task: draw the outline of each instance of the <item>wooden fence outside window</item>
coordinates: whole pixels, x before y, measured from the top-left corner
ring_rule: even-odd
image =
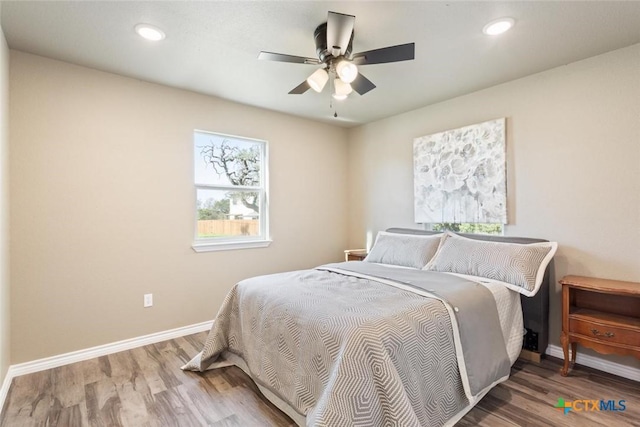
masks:
[[[251,220],[197,220],[198,237],[212,237],[235,236],[247,235],[248,236],[259,235],[259,220],[255,219]]]

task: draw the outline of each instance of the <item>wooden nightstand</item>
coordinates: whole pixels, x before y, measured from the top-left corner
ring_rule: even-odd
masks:
[[[571,347],[571,363],[575,363],[576,355],[576,344],[580,344],[606,354],[632,355],[640,359],[640,283],[619,281],[579,276],[565,276],[560,282],[562,286],[562,332],[561,339],[564,355],[564,365],[560,374],[567,377],[569,366],[569,344]]]
[[[351,250],[346,250],[344,251],[345,255],[345,261],[362,261],[367,255],[368,254],[366,249],[349,249]]]

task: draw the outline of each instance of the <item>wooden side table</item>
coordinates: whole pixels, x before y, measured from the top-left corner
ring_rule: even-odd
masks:
[[[344,251],[345,255],[345,261],[362,261],[366,257],[368,253],[366,249],[350,249]]]
[[[561,371],[561,376],[567,376],[570,363],[575,363],[577,344],[591,348],[600,353],[607,354],[632,355],[640,359],[640,283],[619,281],[579,276],[565,276],[560,282],[562,286],[562,332],[561,339],[564,356],[564,365]],[[571,360],[569,360],[569,346],[571,346]]]

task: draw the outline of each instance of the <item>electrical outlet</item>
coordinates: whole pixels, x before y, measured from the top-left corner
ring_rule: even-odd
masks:
[[[153,305],[153,294],[144,294],[144,306],[145,308],[154,306]]]

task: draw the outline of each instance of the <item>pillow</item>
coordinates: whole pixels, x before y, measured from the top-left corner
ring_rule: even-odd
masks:
[[[544,275],[545,269],[557,250],[557,242],[546,242],[526,244],[486,241],[471,239],[448,232],[443,237],[440,245],[434,257],[423,269],[428,270],[479,276],[504,282],[510,284],[509,288],[527,296],[534,296],[540,288]]]
[[[381,231],[378,234],[374,245],[364,261],[374,263],[378,263],[416,268],[421,269],[426,265],[436,252],[439,245],[442,233],[434,235],[416,235],[392,233]]]

